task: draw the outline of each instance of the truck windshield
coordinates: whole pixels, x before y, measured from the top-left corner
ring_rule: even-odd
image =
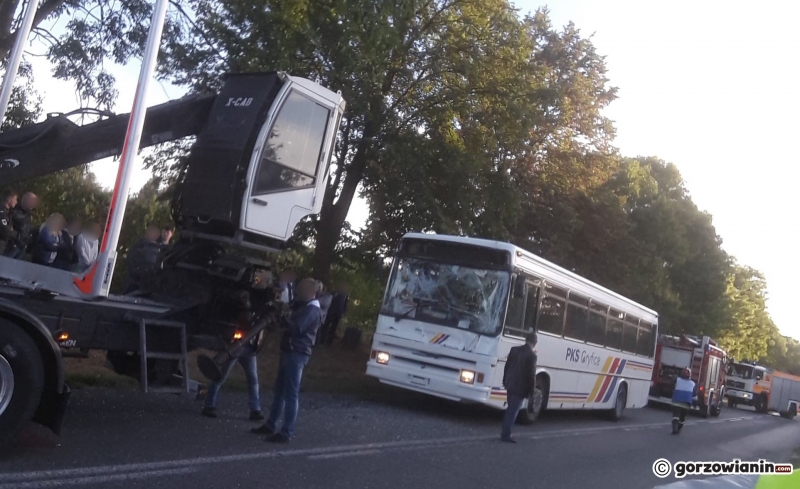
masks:
[[[400,319],[405,318],[469,330],[480,334],[495,335],[499,332],[510,280],[510,272],[444,263],[424,258],[412,257],[400,257],[395,260],[392,277],[388,286],[381,313]]]
[[[751,379],[753,372],[753,367],[751,366],[735,364],[728,364],[726,375],[737,377],[744,379]]]

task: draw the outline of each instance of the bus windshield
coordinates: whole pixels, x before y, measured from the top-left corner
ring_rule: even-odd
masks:
[[[468,266],[443,263],[424,258],[405,256],[396,259],[381,313],[398,318],[412,318],[421,321],[459,328],[486,335],[497,335],[502,325],[502,316],[509,287],[510,271],[475,268]]]
[[[751,366],[736,364],[728,364],[726,375],[738,377],[744,379],[751,379],[753,372],[753,367]]]

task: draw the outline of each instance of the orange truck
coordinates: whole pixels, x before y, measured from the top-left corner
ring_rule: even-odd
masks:
[[[725,393],[729,407],[734,407],[739,404],[753,406],[759,413],[775,412],[788,419],[792,419],[797,415],[800,408],[800,376],[789,373],[778,371],[750,362],[732,362],[728,364],[726,385],[727,389]]]

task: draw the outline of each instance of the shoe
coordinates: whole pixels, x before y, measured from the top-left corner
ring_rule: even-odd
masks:
[[[510,437],[501,437],[501,441],[509,443],[516,443],[518,442],[514,439]]]
[[[251,411],[250,413],[249,420],[254,421],[260,421],[265,419],[261,411]]]
[[[287,443],[289,442],[289,438],[287,436],[282,433],[276,433],[272,435],[265,438],[265,441],[273,443]]]
[[[216,408],[214,408],[204,407],[201,412],[202,415],[206,417],[213,418],[217,418]]]
[[[265,435],[270,436],[274,434],[274,431],[271,429],[266,425],[259,426],[261,427],[251,429],[250,432],[257,435]]]

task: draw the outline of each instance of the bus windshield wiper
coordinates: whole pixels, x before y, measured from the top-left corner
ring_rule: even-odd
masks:
[[[425,299],[417,298],[413,299],[414,305],[410,309],[401,315],[395,317],[395,322],[399,322],[399,321],[408,317],[412,312],[416,312],[419,308],[425,306],[430,306],[436,302]]]

